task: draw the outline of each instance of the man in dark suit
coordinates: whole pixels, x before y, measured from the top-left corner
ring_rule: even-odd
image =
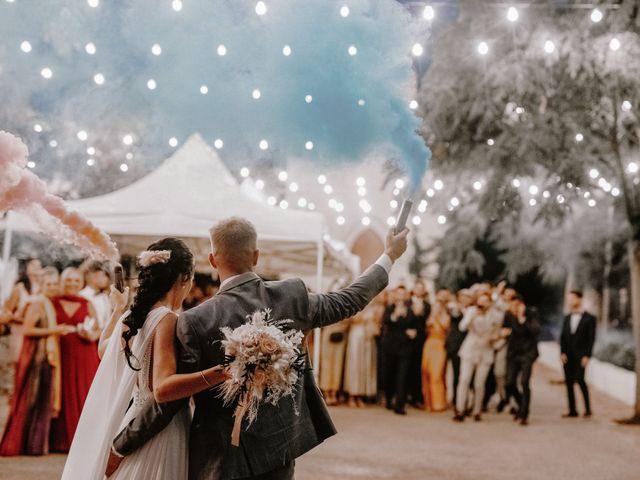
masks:
[[[561,353],[561,358],[564,368],[568,399],[569,412],[562,417],[569,418],[578,417],[575,403],[574,384],[578,384],[582,392],[585,408],[585,417],[591,417],[591,408],[588,387],[585,381],[585,370],[591,357],[596,333],[596,320],[594,316],[584,311],[582,293],[578,291],[572,291],[569,295],[569,302],[570,312],[564,319],[560,341]]]
[[[394,261],[406,250],[408,229],[395,236],[391,230],[387,237],[385,253],[351,285],[339,291],[326,294],[310,294],[300,278],[267,283],[252,271],[258,262],[257,235],[252,223],[240,218],[232,218],[219,223],[211,230],[212,252],[209,257],[212,266],[217,269],[221,282],[217,296],[179,316],[176,328],[178,356],[178,371],[182,373],[195,372],[224,363],[224,350],[221,344],[223,327],[235,328],[247,322],[247,315],[270,307],[273,319],[291,319],[291,328],[306,332],[317,327],[327,326],[354,315],[365,307],[388,284],[388,274]],[[313,448],[336,432],[315,381],[308,358],[306,368],[300,376],[294,398],[284,399],[277,405],[263,404],[256,420],[249,428],[244,420],[239,448],[231,445],[234,405],[225,406],[217,390],[206,390],[194,396],[195,410],[190,434],[189,461],[189,480],[230,480],[239,479],[282,480],[293,479],[295,459]],[[107,473],[118,467],[118,457],[133,453],[167,425],[175,414],[188,400],[159,405],[151,399],[114,440]]]
[[[515,412],[515,420],[520,420],[521,425],[528,425],[528,419],[531,394],[530,387],[530,381],[533,365],[538,356],[538,339],[540,331],[540,326],[535,311],[531,308],[527,308],[523,300],[519,295],[515,295],[510,301],[510,307],[505,316],[504,327],[508,330],[509,336],[507,351],[507,368],[506,405],[513,396],[518,404],[518,408]],[[520,378],[520,386],[518,386],[518,378]]]
[[[457,302],[453,302],[448,306],[451,317],[451,326],[445,344],[448,359],[451,361],[453,376],[453,395],[452,404],[455,411],[457,403],[457,392],[460,375],[461,360],[458,353],[468,332],[460,332],[459,325],[463,318],[465,310],[473,304],[474,300],[473,293],[467,289],[461,289],[457,295]],[[465,413],[459,411],[455,413]]]
[[[407,396],[411,358],[414,346],[413,344],[418,334],[410,308],[410,294],[405,286],[399,286],[395,292],[395,302],[386,308],[383,318],[383,328],[385,333],[382,339],[382,346],[384,362],[384,379],[386,403],[387,409],[393,410],[400,415],[406,415],[405,407]]]
[[[424,404],[422,382],[422,364],[423,348],[427,337],[426,328],[426,323],[431,311],[431,306],[428,299],[428,293],[425,285],[422,280],[417,280],[414,284],[411,301],[411,312],[413,325],[417,332],[416,338],[412,342],[412,350],[409,368],[408,391],[408,397],[411,405],[417,408],[423,408]]]

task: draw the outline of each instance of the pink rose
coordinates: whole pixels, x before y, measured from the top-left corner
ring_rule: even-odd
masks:
[[[266,380],[266,376],[263,370],[256,370],[253,376],[253,380],[254,384],[260,386],[264,384]]]
[[[259,346],[260,352],[266,355],[272,355],[278,352],[280,348],[276,340],[271,337],[272,336],[266,335],[261,336]]]

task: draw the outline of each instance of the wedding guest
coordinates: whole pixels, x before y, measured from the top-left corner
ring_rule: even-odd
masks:
[[[573,386],[577,383],[581,390],[584,399],[585,417],[591,417],[591,409],[589,391],[585,379],[585,370],[591,357],[596,334],[596,320],[594,316],[584,310],[582,292],[575,290],[569,294],[569,304],[570,312],[564,319],[560,341],[561,353],[561,360],[564,367],[565,381],[567,389],[569,412],[562,417],[578,417]]]
[[[94,308],[96,313],[96,319],[100,328],[103,329],[109,321],[111,314],[111,304],[109,298],[109,289],[111,282],[110,271],[105,263],[97,261],[93,261],[88,266],[85,275],[85,282],[86,286],[80,291],[80,295],[90,301]]]
[[[40,292],[40,283],[42,272],[42,262],[37,258],[30,258],[20,263],[19,270],[19,277],[4,305],[5,315],[9,314],[10,330],[10,348],[11,362],[16,363],[20,354],[23,337],[23,323],[25,310],[27,305],[32,298]]]
[[[457,393],[459,382],[461,360],[459,356],[459,351],[465,338],[467,333],[460,330],[459,326],[465,312],[474,302],[474,297],[470,289],[461,289],[457,295],[457,302],[450,302],[449,307],[451,315],[451,326],[445,344],[448,359],[451,363],[453,376],[453,385],[452,383],[453,394],[452,403],[455,410],[456,408]]]
[[[375,338],[377,366],[376,370],[377,388],[377,403],[381,403],[384,401],[386,388],[385,389],[384,366],[384,356],[382,346],[383,338],[385,334],[383,322],[386,309],[391,303],[392,292],[391,289],[384,289],[376,298],[379,302],[382,308],[382,312],[377,319],[377,334]]]
[[[351,320],[349,331],[345,366],[344,385],[345,392],[349,394],[349,405],[353,407],[363,407],[365,400],[376,396],[377,392],[376,370],[377,366],[377,357],[375,338],[378,333],[378,319],[384,312],[384,307],[377,298],[361,312],[355,315]]]
[[[100,332],[96,319],[96,313],[91,303],[79,294],[83,286],[83,277],[76,268],[66,268],[61,275],[61,295],[54,297],[52,303],[55,310],[58,325],[68,325],[75,328],[75,332],[60,338],[61,373],[62,404],[59,416],[52,422],[51,451],[65,453],[69,450],[84,403],[99,363],[97,344]]]
[[[528,425],[528,420],[531,394],[530,387],[530,381],[533,365],[538,356],[538,339],[540,331],[540,326],[534,310],[526,307],[522,297],[515,295],[510,301],[510,308],[505,317],[505,327],[510,330],[508,339],[508,358],[507,391],[506,404],[512,396],[517,400],[518,408],[515,412],[515,419],[520,421],[521,425]]]
[[[48,453],[51,418],[57,416],[60,410],[61,401],[60,378],[60,356],[58,338],[74,331],[73,327],[66,325],[57,325],[56,314],[50,299],[59,294],[59,274],[55,268],[49,267],[42,272],[42,292],[26,307],[24,326],[24,340],[20,357],[16,372],[15,388],[10,404],[10,412],[0,447],[0,456],[29,455],[43,455]]]
[[[474,404],[472,413],[476,421],[480,421],[486,379],[494,359],[493,343],[499,336],[503,321],[506,308],[501,298],[505,285],[501,283],[494,293],[495,301],[489,293],[480,293],[476,301],[476,305],[467,310],[459,326],[461,331],[469,331],[459,352],[461,360],[461,372],[457,395],[456,413],[454,420],[463,421],[465,408],[472,378],[474,383]]]
[[[383,321],[384,335],[382,339],[382,345],[384,361],[385,392],[387,409],[392,410],[397,414],[402,415],[407,414],[405,409],[409,368],[413,349],[413,342],[417,335],[417,331],[414,327],[410,307],[410,294],[404,286],[399,286],[395,292],[395,303],[387,307]]]
[[[327,405],[331,406],[338,404],[338,393],[341,389],[342,385],[348,325],[349,323],[345,322],[329,326],[322,329],[322,342],[321,346],[322,362],[320,369],[320,389],[324,392]]]
[[[428,292],[424,283],[422,280],[417,280],[413,289],[411,301],[411,310],[414,326],[417,331],[416,337],[413,341],[413,348],[411,356],[411,361],[409,369],[408,397],[411,404],[415,407],[420,408],[424,408],[424,402],[422,378],[422,362],[424,345],[427,338],[426,327],[426,322],[431,312],[431,307],[428,297]]]
[[[448,304],[450,300],[450,291],[443,289],[437,292],[434,306],[426,323],[427,331],[427,338],[424,345],[422,365],[422,381],[425,409],[434,412],[446,411],[447,406],[446,383],[445,377],[447,362],[447,353],[445,347],[445,343],[450,329],[451,319],[448,309]]]

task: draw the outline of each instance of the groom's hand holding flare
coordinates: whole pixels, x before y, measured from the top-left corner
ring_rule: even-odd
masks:
[[[405,228],[397,234],[394,233],[394,229],[392,227],[388,233],[386,238],[385,253],[388,255],[392,262],[394,262],[403,255],[407,248],[408,244],[407,238],[409,233],[409,229]]]

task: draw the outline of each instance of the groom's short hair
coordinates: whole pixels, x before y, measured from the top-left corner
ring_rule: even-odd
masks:
[[[231,267],[240,270],[251,268],[253,264],[254,254],[257,248],[257,233],[253,224],[249,221],[240,217],[232,217],[221,221],[211,228],[210,233],[213,252],[221,255],[225,262]]]

